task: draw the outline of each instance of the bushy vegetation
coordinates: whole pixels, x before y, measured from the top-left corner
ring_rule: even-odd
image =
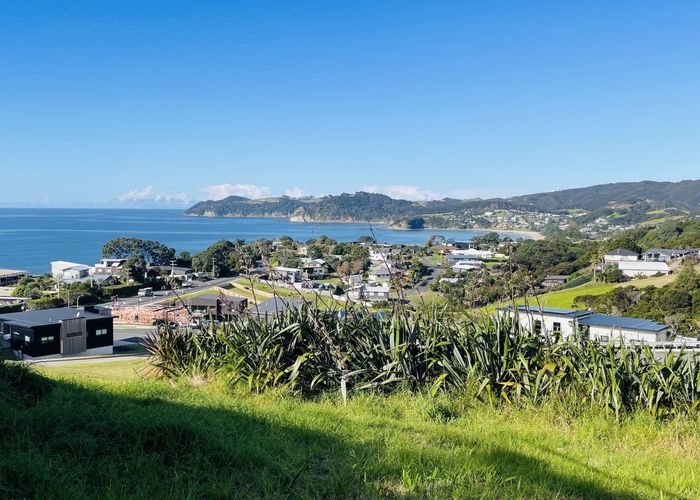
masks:
[[[507,319],[493,317],[456,319],[436,309],[413,315],[395,313],[384,319],[362,311],[349,311],[342,319],[330,312],[321,313],[305,306],[299,309],[265,319],[243,318],[203,332],[163,327],[145,343],[153,365],[166,377],[222,374],[234,385],[242,381],[254,392],[281,387],[294,393],[309,394],[338,391],[344,395],[366,391],[388,393],[400,390],[439,392],[453,390],[489,402],[497,400],[540,402],[554,398],[574,397],[609,410],[618,415],[641,408],[655,416],[697,412],[700,402],[700,363],[691,355],[682,353],[659,362],[648,347],[627,348],[613,344],[601,345],[582,338],[569,341],[547,340],[522,330]]]

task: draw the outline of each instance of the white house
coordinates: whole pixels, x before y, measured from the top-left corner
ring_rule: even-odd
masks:
[[[483,262],[471,259],[470,260],[460,261],[451,267],[452,271],[456,273],[462,273],[476,271],[482,269],[484,265]]]
[[[577,310],[541,307],[517,306],[518,321],[523,328],[534,333],[550,336],[561,336],[564,340],[578,332],[587,335],[592,339],[604,342],[622,340],[627,343],[654,342],[666,342],[669,326],[645,319],[597,314],[589,310]],[[502,311],[512,315],[512,307],[501,308]]]
[[[451,251],[447,259],[452,258],[456,260],[463,258],[482,259],[482,260],[494,258],[494,252],[489,250],[480,250],[473,248],[467,249],[459,249]]]
[[[604,263],[607,264],[613,264],[621,262],[626,262],[635,261],[639,260],[639,255],[635,252],[625,249],[619,248],[614,250],[606,252],[603,257]]]
[[[617,265],[624,275],[630,277],[635,277],[639,275],[648,276],[653,276],[659,273],[663,275],[668,275],[671,271],[667,263],[666,262],[648,261],[621,261],[617,263]]]
[[[51,273],[53,278],[58,280],[71,279],[78,279],[83,278],[93,273],[93,269],[89,266],[73,262],[65,261],[53,261],[50,263],[51,267]]]

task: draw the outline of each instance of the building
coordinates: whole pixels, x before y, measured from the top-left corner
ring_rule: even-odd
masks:
[[[326,262],[322,259],[315,259],[305,262],[302,266],[302,271],[304,275],[307,279],[322,279],[327,273],[327,269]]]
[[[364,286],[363,297],[368,300],[373,301],[384,301],[389,300],[389,296],[390,288],[388,285],[383,285],[378,284],[374,285],[368,285]]]
[[[568,279],[570,275],[550,275],[545,277],[542,283],[542,287],[550,288],[560,286],[564,284]]]
[[[603,257],[604,264],[615,264],[621,262],[626,262],[635,261],[639,260],[639,255],[635,252],[625,249],[619,248],[614,250],[606,252]]]
[[[481,270],[484,266],[483,262],[473,259],[458,262],[451,267],[452,271],[456,273],[461,273],[477,271]]]
[[[25,271],[9,269],[0,269],[0,286],[12,285],[24,278],[29,274]]]
[[[296,283],[301,281],[302,277],[302,270],[298,268],[290,268],[280,266],[272,268],[270,275],[271,280],[281,281],[289,283]]]
[[[163,265],[164,266],[154,265],[148,266],[148,271],[162,276],[166,276],[179,279],[185,281],[190,281],[193,276],[193,269],[185,266]]]
[[[104,276],[112,276],[117,277],[122,275],[124,271],[124,267],[127,259],[123,259],[103,258],[99,263],[95,264],[94,269],[94,274]]]
[[[589,310],[577,310],[541,307],[517,306],[519,324],[525,329],[534,333],[550,336],[557,336],[566,339],[577,333],[588,335],[592,339],[605,342],[623,339],[625,343],[654,342],[666,342],[668,335],[669,326],[645,319],[597,314]],[[507,313],[512,314],[512,306],[500,309]]]
[[[362,284],[363,280],[363,278],[362,274],[358,274],[354,275],[350,275],[343,278],[342,279],[343,283],[344,283],[349,286],[353,286]]]
[[[18,357],[25,359],[48,356],[113,354],[113,317],[108,309],[91,308],[81,309],[65,307],[61,308],[0,314],[0,325],[3,335],[9,335],[11,347]]]
[[[92,267],[82,264],[66,261],[52,261],[50,264],[52,277],[60,282],[67,283],[72,283],[89,279],[94,272]]]
[[[392,275],[391,271],[389,267],[385,265],[381,265],[376,267],[370,271],[370,279],[377,281],[386,281],[390,279]]]
[[[651,248],[645,251],[642,256],[643,260],[648,261],[668,262],[676,258],[693,257],[698,254],[692,250],[680,249]]]
[[[248,312],[250,315],[259,319],[265,319],[284,314],[288,311],[300,308],[302,304],[300,300],[292,298],[284,298],[276,296],[252,307]]]
[[[492,259],[494,258],[495,254],[492,250],[481,250],[474,248],[470,248],[468,249],[463,249],[453,250],[450,255],[455,256],[463,256],[469,258],[485,260]]]
[[[248,304],[247,298],[235,296],[230,296],[210,294],[203,294],[187,300],[190,310],[195,313],[205,316],[210,316],[218,320],[222,320],[242,314],[247,308]]]
[[[624,275],[629,277],[646,276],[653,276],[658,274],[665,275],[670,274],[671,270],[666,262],[652,261],[621,261],[617,263],[617,265]]]

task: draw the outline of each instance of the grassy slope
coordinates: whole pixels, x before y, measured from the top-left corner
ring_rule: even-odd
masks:
[[[138,380],[132,361],[121,368],[117,362],[88,367],[92,376],[104,370],[102,379],[131,378],[126,382],[94,382],[81,369],[43,368],[55,381],[55,388],[35,406],[23,408],[6,407],[0,418],[4,451],[0,456],[0,495],[74,497],[90,496],[193,497],[371,496],[382,494],[394,496],[515,497],[700,497],[700,422],[688,418],[660,424],[639,415],[621,424],[588,412],[573,418],[553,409],[495,409],[480,403],[400,394],[389,398],[363,396],[351,399],[347,409],[330,399],[312,402],[269,395],[232,394],[212,386],[173,386],[164,382]]]
[[[677,274],[671,274],[667,276],[663,276],[632,280],[627,282],[614,284],[587,284],[572,288],[547,293],[537,296],[537,300],[531,297],[530,302],[535,303],[538,301],[543,306],[568,308],[572,307],[573,302],[576,297],[582,295],[600,295],[606,293],[616,287],[634,286],[638,288],[643,288],[649,286],[653,286],[660,287],[673,282],[676,278]],[[696,268],[700,273],[700,264]]]

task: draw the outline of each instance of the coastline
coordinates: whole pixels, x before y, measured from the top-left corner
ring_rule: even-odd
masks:
[[[468,228],[458,227],[440,227],[426,226],[419,229],[411,229],[393,225],[389,222],[381,221],[351,221],[339,219],[337,220],[293,220],[292,218],[280,215],[224,215],[190,214],[183,212],[180,214],[187,217],[216,218],[267,219],[274,219],[287,221],[291,223],[324,224],[356,224],[354,225],[368,224],[378,227],[384,227],[389,230],[398,231],[407,231],[407,232],[419,230],[430,231],[474,231],[497,232],[505,232],[525,237],[537,241],[544,240],[545,236],[541,233],[533,230],[511,229],[499,227],[483,227],[477,226]]]

